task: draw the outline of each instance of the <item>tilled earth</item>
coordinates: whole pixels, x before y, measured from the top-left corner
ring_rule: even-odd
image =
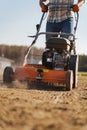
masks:
[[[50,89],[41,89],[37,88],[31,89],[27,89],[26,84],[24,84],[16,82],[11,85],[12,86],[8,86],[1,84],[0,87],[0,130],[87,130],[87,79],[86,79],[82,78],[84,79],[79,79],[78,84],[78,88],[74,89],[71,91],[60,90]]]

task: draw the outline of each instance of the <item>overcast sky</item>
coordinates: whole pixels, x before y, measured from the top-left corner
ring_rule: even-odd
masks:
[[[17,45],[25,45],[29,46],[32,43],[33,39],[26,37],[29,35],[35,34],[36,32],[36,24],[38,24],[42,15],[42,13],[39,6],[39,0],[0,0],[0,44]],[[81,10],[79,12],[80,17],[79,18],[79,22],[77,31],[76,36],[77,40],[76,41],[76,49],[78,54],[87,54],[87,1],[81,8]],[[45,47],[45,40],[44,36],[40,36],[42,37],[39,37],[35,45],[39,47]],[[47,15],[46,15],[43,21],[42,28],[41,26],[41,31],[45,31],[45,27]]]

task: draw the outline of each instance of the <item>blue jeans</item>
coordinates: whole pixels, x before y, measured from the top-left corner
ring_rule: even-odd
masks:
[[[72,33],[73,35],[73,29],[74,21],[72,17],[70,18],[69,18],[63,21],[58,23],[54,22],[55,23],[47,22],[46,25],[46,32],[57,32],[70,33],[71,34]],[[58,37],[55,35],[46,35],[46,41],[51,37]],[[61,36],[69,39],[71,38],[68,36]]]

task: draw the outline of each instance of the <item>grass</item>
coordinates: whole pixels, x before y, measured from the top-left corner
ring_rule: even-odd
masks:
[[[78,75],[80,78],[87,78],[87,72],[79,72]]]

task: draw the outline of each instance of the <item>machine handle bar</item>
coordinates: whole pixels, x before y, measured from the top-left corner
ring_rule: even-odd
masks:
[[[63,33],[59,32],[41,32],[37,34],[39,35],[37,36],[41,35],[61,35],[68,36],[72,36],[73,38],[74,41],[76,39],[74,34],[69,33],[65,33],[61,32]],[[32,38],[36,37],[36,35],[31,35],[33,36],[27,36]]]

